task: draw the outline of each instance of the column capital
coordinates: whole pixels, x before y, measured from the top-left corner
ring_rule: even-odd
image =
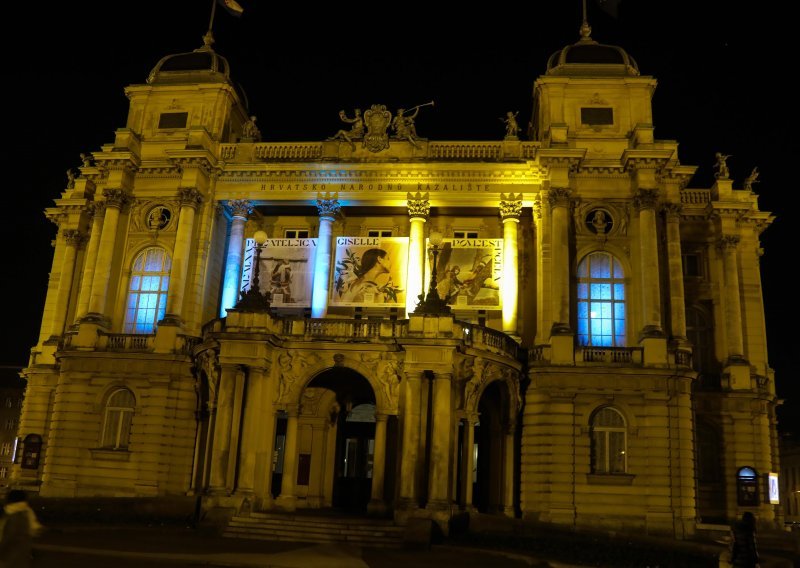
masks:
[[[89,219],[101,218],[104,214],[105,210],[106,202],[102,201],[94,201],[86,204],[86,213]]]
[[[727,251],[731,251],[736,249],[740,241],[740,237],[736,235],[722,235],[716,243],[717,249],[724,252]]]
[[[679,221],[682,213],[682,205],[678,203],[665,203],[662,207],[662,211],[663,211],[668,222],[675,222]]]
[[[85,241],[85,235],[81,231],[73,229],[66,229],[62,231],[62,235],[67,245],[77,248],[81,246]]]
[[[376,422],[385,422],[388,420],[389,414],[376,412],[375,415]]]
[[[194,187],[183,187],[178,189],[178,195],[181,208],[185,207],[197,208],[203,200],[202,194]]]
[[[501,193],[501,200],[499,205],[501,218],[502,218],[503,222],[510,221],[518,221],[521,214],[522,204],[522,194],[517,194],[511,193],[507,195]]]
[[[542,196],[540,192],[534,196],[533,201],[534,202],[533,211],[534,215],[537,220],[542,220]]]
[[[420,218],[427,220],[430,210],[429,193],[422,194],[419,192],[411,195],[410,191],[407,195],[407,202],[408,214],[410,218]]]
[[[229,200],[226,204],[225,208],[233,218],[240,218],[246,220],[253,211],[253,207],[250,201],[246,200]]]
[[[655,209],[658,200],[659,192],[657,188],[640,188],[634,197],[634,205],[638,210]]]
[[[553,187],[548,192],[547,198],[551,208],[562,207],[569,207],[572,192],[568,187]]]
[[[320,218],[327,218],[334,219],[341,211],[341,207],[338,198],[338,193],[334,193],[326,192],[325,194],[319,193],[317,195],[317,206]]]
[[[130,195],[123,188],[116,188],[114,189],[106,189],[102,192],[105,199],[105,207],[113,207],[121,210],[130,200]]]

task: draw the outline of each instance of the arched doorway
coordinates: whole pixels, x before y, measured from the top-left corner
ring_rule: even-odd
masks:
[[[335,367],[321,373],[309,382],[300,398],[300,411],[298,424],[296,496],[301,500],[305,498],[307,506],[313,508],[332,506],[352,512],[365,512],[370,501],[374,450],[376,397],[370,384],[360,373],[345,367]]]
[[[508,436],[513,436],[509,420],[509,399],[507,387],[500,381],[494,381],[483,391],[478,405],[479,421],[475,426],[473,454],[473,504],[480,513],[498,513],[512,507],[512,503],[506,503],[508,493],[506,485],[512,483],[513,477],[508,469],[513,467],[513,443],[509,443]]]

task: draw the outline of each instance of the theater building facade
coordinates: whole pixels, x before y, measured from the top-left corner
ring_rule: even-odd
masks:
[[[533,86],[533,121],[524,141],[512,113],[495,141],[437,141],[424,138],[425,105],[404,113],[374,101],[356,101],[363,111],[341,113],[343,130],[320,142],[263,142],[225,60],[209,46],[160,60],[145,83],[128,86],[129,119],[108,144],[87,156],[46,215],[58,228],[39,341],[31,353],[20,435],[39,442],[38,450],[13,468],[14,483],[48,497],[119,497],[200,496],[204,509],[291,510],[335,507],[370,514],[432,518],[443,526],[460,512],[515,516],[559,525],[608,527],[687,537],[703,522],[728,521],[751,509],[766,526],[783,522],[764,485],[767,473],[779,471],[775,425],[775,388],[767,354],[759,265],[759,236],[773,218],[760,210],[750,182],[738,188],[719,154],[716,181],[709,189],[689,185],[696,168],[679,162],[677,141],[655,140],[651,103],[656,84],[622,48],[598,44],[584,31],[582,40],[555,53]]]

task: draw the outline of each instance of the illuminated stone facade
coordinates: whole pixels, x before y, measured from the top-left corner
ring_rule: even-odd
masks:
[[[734,189],[721,157],[717,181],[710,189],[687,186],[696,168],[679,163],[677,142],[654,140],[651,105],[656,80],[641,74],[623,49],[595,44],[585,32],[583,40],[556,53],[535,85],[530,141],[519,140],[514,123],[503,141],[426,141],[405,123],[392,129],[394,112],[376,104],[364,112],[365,122],[322,142],[263,142],[229,74],[227,62],[208,47],[162,59],[145,83],[129,86],[130,116],[111,142],[94,153],[46,215],[59,226],[40,339],[32,351],[20,436],[42,435],[44,456],[36,468],[15,468],[15,481],[48,497],[202,495],[204,506],[252,510],[339,507],[391,513],[399,523],[417,515],[443,524],[458,511],[503,514],[565,525],[606,527],[685,537],[695,533],[698,521],[730,520],[741,514],[738,470],[778,471],[773,378],[768,364],[759,271],[759,235],[772,220],[749,189]],[[427,237],[438,230],[446,239],[438,248],[437,292],[450,310],[412,312],[430,279]],[[254,259],[261,258],[258,282],[273,304],[235,303],[255,274]],[[760,498],[748,506],[766,526],[782,521],[777,507],[767,504],[759,478]],[[268,234],[263,249],[252,243],[258,230]],[[281,259],[275,250],[310,249]]]

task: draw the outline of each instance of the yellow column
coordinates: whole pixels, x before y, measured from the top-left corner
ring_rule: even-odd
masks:
[[[680,227],[681,205],[673,203],[665,204],[664,210],[666,218],[666,228],[670,293],[669,301],[670,305],[671,331],[672,339],[680,344],[686,342],[686,328],[684,287],[682,263],[682,254],[680,236]]]
[[[286,510],[293,511],[296,507],[295,485],[296,479],[296,465],[298,457],[297,453],[298,431],[298,408],[295,408],[286,410],[288,415],[284,463],[280,494],[276,500],[277,505]]]
[[[58,293],[56,299],[56,303],[52,320],[52,324],[50,336],[51,340],[61,337],[65,324],[69,307],[69,301],[72,290],[77,249],[84,240],[83,234],[76,230],[68,230],[62,230],[62,237],[66,244],[60,272]]]
[[[192,241],[193,228],[196,209],[203,200],[197,188],[179,188],[180,211],[175,243],[173,251],[166,311],[164,318],[160,324],[182,325],[181,317],[186,286]]]
[[[372,512],[382,512],[386,510],[386,505],[384,499],[384,491],[386,444],[386,431],[388,415],[384,414],[376,414],[375,436],[374,443],[373,466],[371,493],[371,500],[367,509]]]
[[[641,334],[641,338],[654,337],[663,337],[661,317],[659,266],[658,257],[656,221],[655,209],[658,198],[658,191],[654,189],[640,189],[633,202],[639,211],[639,227],[640,269],[642,288],[642,309],[644,325]]]
[[[230,452],[230,437],[233,412],[236,376],[238,372],[238,367],[234,365],[223,365],[219,382],[213,437],[211,468],[209,487],[211,492],[224,493],[227,483],[228,464]]]
[[[105,314],[108,287],[110,279],[115,249],[117,232],[121,209],[129,199],[128,194],[123,189],[106,189],[104,193],[106,207],[94,276],[92,284],[88,313],[86,319],[104,324],[108,321]]]
[[[400,484],[400,498],[403,508],[412,509],[418,507],[417,483],[417,465],[420,436],[420,397],[421,375],[419,371],[406,373],[403,414],[402,449]]]
[[[225,317],[227,309],[233,308],[237,302],[239,297],[243,255],[244,228],[248,217],[252,210],[251,202],[244,200],[233,200],[228,202],[227,206],[232,218],[226,258],[220,316]]]
[[[725,277],[725,305],[727,346],[728,360],[740,360],[744,357],[739,277],[738,270],[737,250],[740,238],[734,235],[725,235],[717,242],[717,247],[722,252]]]
[[[503,273],[501,286],[503,303],[502,308],[503,332],[517,337],[518,289],[519,276],[518,271],[518,227],[522,206],[522,193],[516,196],[512,193],[507,196],[501,194],[500,211],[503,224]]]
[[[253,492],[256,487],[256,471],[257,461],[263,452],[263,448],[268,440],[260,437],[269,435],[274,436],[274,430],[270,429],[270,434],[264,433],[262,423],[268,423],[274,420],[274,414],[266,406],[264,369],[260,368],[249,367],[245,385],[245,391],[244,395],[245,403],[243,414],[237,492]],[[262,470],[261,474],[266,475]]]
[[[450,451],[451,418],[452,404],[451,373],[436,373],[434,382],[433,397],[431,452],[428,501],[426,509],[449,509],[450,505],[449,485]]]
[[[317,204],[320,220],[317,249],[313,279],[312,302],[312,318],[324,318],[327,312],[331,261],[331,239],[333,222],[340,211],[340,205],[338,201],[338,194],[327,193],[323,195],[318,193]]]
[[[429,193],[422,194],[418,192],[414,195],[407,193],[407,204],[410,220],[409,243],[406,287],[407,291],[406,302],[406,313],[409,314],[414,311],[424,289],[425,240],[424,233],[424,226],[430,212]]]
[[[551,208],[552,230],[551,235],[552,241],[551,258],[553,322],[550,335],[561,334],[567,334],[571,332],[569,306],[569,239],[568,230],[570,198],[571,194],[570,189],[557,187],[550,190],[548,196]]]
[[[238,485],[237,472],[237,459],[239,452],[242,429],[242,419],[245,382],[245,376],[242,368],[238,368],[235,377],[230,433],[226,481],[226,489],[229,494],[233,492]]]
[[[474,427],[478,420],[478,416],[471,416],[464,419],[464,424],[462,448],[462,458],[461,499],[464,505],[465,509],[469,511],[474,510],[473,501],[473,479],[474,457]]]
[[[85,255],[76,314],[76,320],[78,320],[86,315],[88,311],[92,285],[98,253],[101,236],[105,206],[105,202],[94,202],[91,206],[90,212],[92,221],[89,239]]]
[[[551,231],[552,227],[550,209],[543,201],[541,193],[534,198],[534,228],[536,239],[536,308],[537,320],[535,345],[540,345],[546,343],[551,330],[552,314],[552,308],[553,302],[551,297],[552,283],[550,276],[551,256]]]

